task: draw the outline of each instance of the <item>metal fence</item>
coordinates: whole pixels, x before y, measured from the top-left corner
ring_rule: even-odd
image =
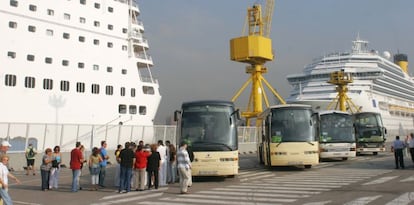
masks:
[[[22,152],[27,148],[28,144],[32,144],[38,150],[43,150],[59,145],[62,151],[69,151],[75,147],[75,143],[79,141],[88,149],[95,147],[100,147],[100,142],[103,140],[107,141],[108,149],[115,149],[118,144],[124,144],[124,142],[131,141],[137,142],[142,140],[146,143],[154,143],[160,140],[164,141],[168,140],[175,144],[176,140],[176,126],[174,125],[135,126],[131,125],[94,125],[60,124],[39,124],[17,123],[0,123],[0,136],[4,136],[1,140],[8,140],[12,145],[9,152]],[[256,127],[238,127],[239,144],[251,143],[255,143],[256,137]]]

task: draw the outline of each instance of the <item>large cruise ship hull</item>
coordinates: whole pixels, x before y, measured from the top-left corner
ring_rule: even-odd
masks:
[[[144,26],[139,16],[140,11],[136,0],[101,0],[91,1],[87,0],[67,1],[41,0],[0,0],[0,60],[1,64],[0,79],[0,135],[11,142],[13,151],[26,147],[29,142],[39,148],[52,147],[56,145],[73,147],[76,140],[88,143],[88,147],[98,146],[101,139],[111,140],[110,148],[115,148],[117,144],[145,138],[149,143],[153,143],[153,131],[138,130],[148,126],[152,126],[161,98],[158,81],[152,75],[153,60],[148,53],[149,45],[144,35]],[[112,138],[117,135],[117,140]],[[131,127],[126,129],[120,127]]]
[[[392,62],[390,51],[385,51],[381,54],[377,51],[368,48],[368,41],[361,40],[357,37],[350,52],[337,52],[328,54],[314,59],[313,62],[305,66],[302,73],[287,75],[288,80],[292,88],[290,95],[285,101],[292,103],[299,103],[312,105],[315,111],[329,109],[340,109],[335,104],[337,94],[337,79],[331,80],[331,74],[340,71],[347,74],[347,80],[340,82],[342,87],[339,89],[346,90],[346,94],[349,99],[349,104],[346,106],[349,112],[355,112],[359,110],[363,112],[373,112],[380,113],[382,117],[383,123],[387,130],[388,137],[392,137],[396,135],[405,136],[414,131],[414,82],[408,71],[408,60],[407,55],[396,53]]]

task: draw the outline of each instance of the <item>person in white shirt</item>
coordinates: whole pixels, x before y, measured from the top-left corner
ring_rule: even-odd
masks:
[[[187,194],[188,192],[189,183],[192,176],[191,175],[191,163],[190,159],[189,154],[187,151],[187,143],[184,141],[180,143],[180,145],[179,149],[177,153],[177,167],[179,174],[180,186],[180,190],[181,194]]]
[[[9,161],[9,157],[5,154],[0,156],[0,184],[1,186],[0,191],[0,195],[3,201],[3,204],[6,205],[12,205],[13,203],[11,198],[9,194],[8,193],[8,179],[9,177],[15,180],[17,184],[20,184],[20,182],[15,176],[10,173],[7,167],[8,161]]]
[[[412,161],[414,164],[414,133],[410,133],[409,137],[408,135],[407,138],[407,142],[406,142],[408,145],[409,152],[411,156]]]
[[[158,142],[158,146],[157,151],[159,152],[161,159],[160,163],[159,176],[159,186],[166,186],[167,184],[167,161],[166,163],[167,152],[166,145],[165,147],[162,140],[159,140]]]

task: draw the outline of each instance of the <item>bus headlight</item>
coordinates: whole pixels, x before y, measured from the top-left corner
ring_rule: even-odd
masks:
[[[272,152],[269,154],[274,155],[287,155],[287,152]]]
[[[307,154],[318,154],[318,151],[304,151],[305,156]]]
[[[220,158],[221,163],[222,162],[231,161],[238,161],[238,158]]]

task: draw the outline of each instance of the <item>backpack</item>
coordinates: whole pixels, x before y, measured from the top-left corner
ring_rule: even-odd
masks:
[[[35,152],[34,152],[33,148],[30,148],[29,153],[28,151],[28,156],[26,157],[30,158],[33,158],[35,156]]]

